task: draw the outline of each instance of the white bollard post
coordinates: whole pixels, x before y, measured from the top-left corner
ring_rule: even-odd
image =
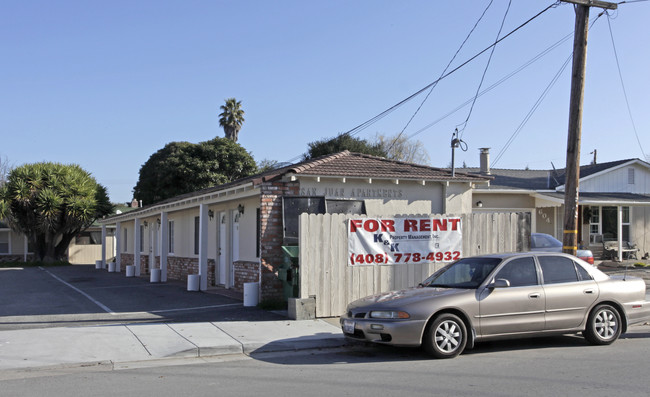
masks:
[[[151,269],[150,280],[151,283],[159,283],[161,280],[161,269],[157,268],[153,268],[155,269]]]
[[[199,291],[200,281],[200,275],[193,274],[195,275],[188,275],[188,283],[187,290],[190,291]]]
[[[252,306],[256,306],[259,302],[259,283],[255,282],[253,283],[244,283],[244,299],[243,306],[247,307]]]

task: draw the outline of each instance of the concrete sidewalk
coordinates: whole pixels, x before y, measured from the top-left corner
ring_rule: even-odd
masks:
[[[275,321],[253,322],[248,321],[232,322],[170,323],[51,328],[0,331],[0,371],[4,370],[59,366],[78,366],[101,365],[174,358],[192,358],[239,354],[252,355],[259,353],[279,352],[342,346],[347,344],[340,328],[325,320],[312,320],[296,321]]]

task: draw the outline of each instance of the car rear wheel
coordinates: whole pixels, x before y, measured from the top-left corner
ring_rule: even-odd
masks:
[[[622,331],[621,317],[617,309],[609,305],[603,304],[594,308],[590,314],[587,322],[587,326],[583,334],[586,340],[590,343],[596,345],[607,345],[613,343],[620,335]]]
[[[449,313],[445,313],[436,317],[432,323],[428,326],[423,345],[426,352],[437,358],[453,358],[460,354],[465,348],[467,341],[467,331],[464,323],[458,316]]]

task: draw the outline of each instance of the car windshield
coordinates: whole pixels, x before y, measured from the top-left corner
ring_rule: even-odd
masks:
[[[503,260],[499,258],[464,258],[449,265],[438,271],[420,284],[425,287],[450,288],[457,288],[474,289],[478,287],[499,264]]]

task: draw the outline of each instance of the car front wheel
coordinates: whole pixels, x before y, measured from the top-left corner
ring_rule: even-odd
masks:
[[[620,336],[622,329],[621,317],[617,309],[609,305],[603,304],[593,309],[589,316],[586,328],[583,334],[586,340],[590,343],[596,345],[607,345],[613,343]]]
[[[424,348],[426,352],[437,358],[453,358],[460,354],[465,348],[467,341],[467,331],[464,323],[458,316],[449,313],[445,313],[436,317],[434,321],[428,326],[423,343]]]

